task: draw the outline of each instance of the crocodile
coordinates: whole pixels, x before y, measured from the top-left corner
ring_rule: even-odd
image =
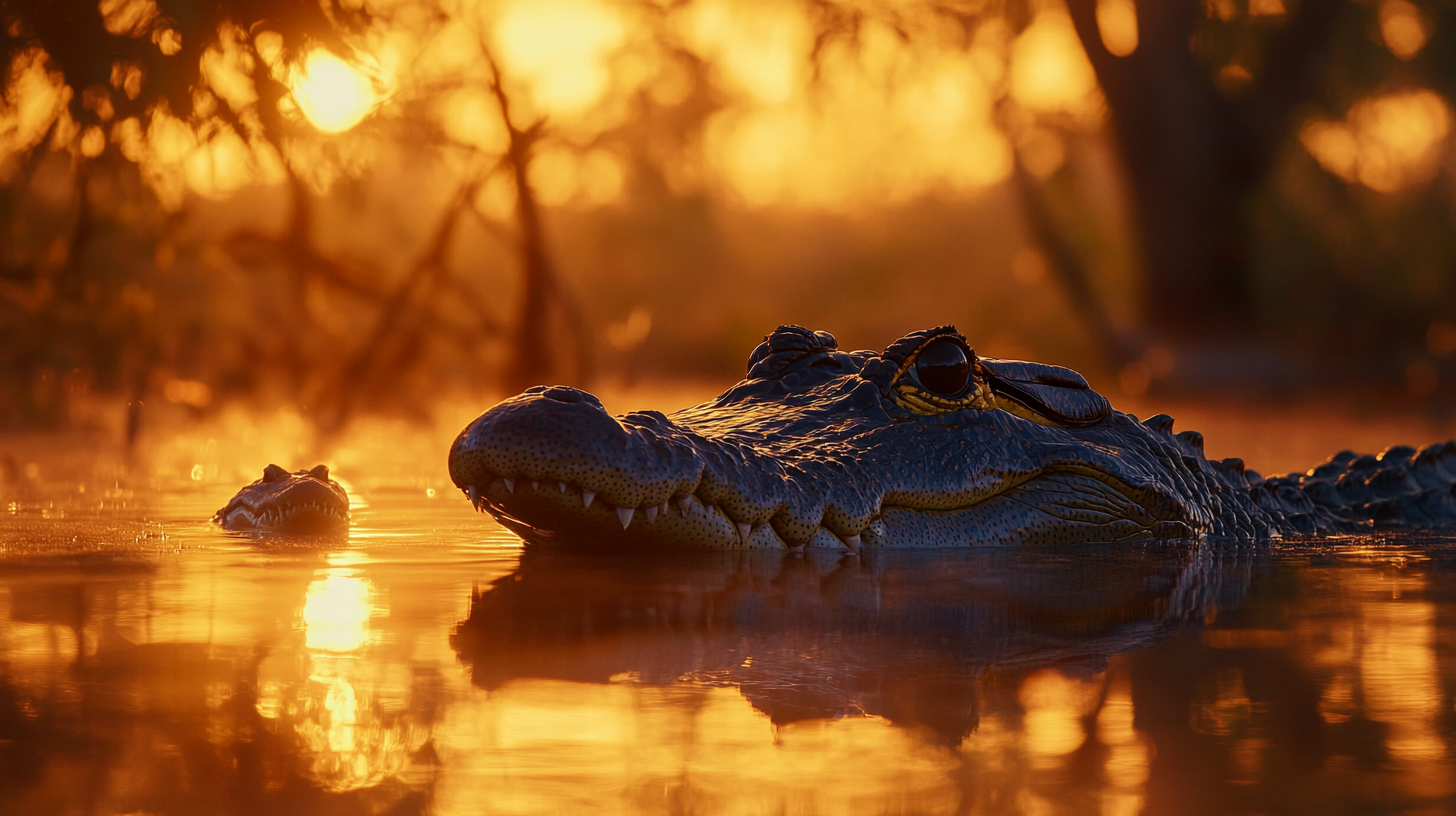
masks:
[[[1145,420],[1117,410],[1073,370],[1052,365],[979,356],[952,326],[912,332],[881,351],[841,351],[833,334],[790,325],[777,328],[750,355],[746,378],[712,401],[670,415],[648,410],[613,416],[588,392],[564,386],[536,386],[485,411],[459,434],[449,451],[449,475],[478,511],[487,512],[529,542],[576,542],[608,547],[743,548],[904,548],[1215,539],[1250,540],[1388,529],[1456,529],[1456,442],[1389,448],[1377,456],[1342,452],[1305,472],[1265,478],[1236,458],[1209,460],[1198,431],[1174,432],[1174,419],[1163,413]]]
[[[291,473],[279,465],[269,464],[264,470],[261,478],[241,489],[229,502],[214,515],[213,520],[226,530],[301,533],[333,532],[346,529],[349,521],[349,497],[341,485],[330,478],[329,469],[324,465]]]

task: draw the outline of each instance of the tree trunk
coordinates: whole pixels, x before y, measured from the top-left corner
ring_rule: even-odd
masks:
[[[1317,88],[1313,69],[1333,33],[1340,0],[1303,0],[1270,40],[1260,74],[1238,100],[1224,96],[1213,83],[1213,70],[1202,64],[1189,46],[1205,11],[1202,0],[1147,0],[1137,3],[1138,47],[1123,58],[1109,53],[1102,42],[1096,19],[1096,0],[1067,0],[1073,23],[1103,90],[1130,188],[1145,280],[1144,325],[1154,336],[1186,342],[1254,330],[1255,309],[1247,216],[1248,203],[1267,178],[1275,156],[1287,135],[1289,114]]]

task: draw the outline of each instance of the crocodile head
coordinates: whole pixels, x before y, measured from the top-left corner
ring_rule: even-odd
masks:
[[[782,325],[752,353],[746,378],[710,403],[676,412],[637,411],[613,417],[593,395],[568,387],[535,387],[478,416],[455,440],[448,459],[452,480],[473,502],[528,540],[573,540],[613,546],[736,547],[916,547],[1184,538],[1211,531],[1216,522],[1206,502],[1208,464],[1188,442],[1117,412],[1076,373],[1058,366],[980,358],[953,327],[911,333],[881,352],[841,352],[829,333]]]
[[[325,532],[345,529],[348,524],[349,499],[343,488],[329,477],[328,468],[324,465],[292,473],[275,464],[270,464],[264,470],[262,478],[244,487],[212,519],[226,529],[237,531],[251,530],[296,533]]]

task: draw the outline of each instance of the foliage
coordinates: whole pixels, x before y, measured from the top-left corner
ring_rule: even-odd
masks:
[[[1089,338],[1132,392],[1184,365],[1184,382],[1201,377],[1184,350],[1231,341],[1270,343],[1305,357],[1364,355],[1367,370],[1394,370],[1419,392],[1452,379],[1449,314],[1456,305],[1448,151],[1456,49],[1435,1],[1255,0],[1105,0],[884,3],[871,0],[807,0],[799,4],[383,0],[125,0],[0,3],[6,94],[0,109],[0,424],[53,424],[87,390],[208,409],[233,398],[291,399],[331,426],[365,410],[422,411],[444,388],[586,378],[602,356],[621,370],[737,367],[743,346],[776,322],[823,320],[893,337],[905,326],[875,322],[971,320],[1002,349],[1040,349],[1081,366]],[[853,235],[859,223],[914,224],[914,234],[829,248],[808,225]],[[966,246],[953,221],[972,211],[996,238]],[[917,290],[976,293],[911,307]],[[1062,294],[1046,307],[1039,269],[1050,270]],[[947,248],[926,263],[915,246],[929,240]],[[1015,207],[1009,230],[983,215]]]

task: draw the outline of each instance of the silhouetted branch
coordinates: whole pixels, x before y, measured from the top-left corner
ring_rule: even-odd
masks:
[[[481,186],[493,171],[476,173],[460,187],[448,203],[436,225],[433,236],[409,272],[382,305],[379,319],[368,337],[348,363],[341,367],[338,380],[326,396],[333,408],[327,416],[321,417],[321,423],[329,430],[338,430],[347,422],[357,401],[377,379],[376,371],[398,372],[423,345],[422,329],[427,320],[435,317],[430,297],[438,287],[450,287],[456,291],[463,289],[448,274],[447,255],[462,214],[469,210]],[[495,333],[495,323],[493,319],[480,327],[487,334]],[[486,314],[483,304],[478,304],[479,314]],[[438,331],[438,323],[431,324]]]
[[[504,380],[507,391],[518,391],[535,384],[552,370],[547,328],[547,311],[553,268],[546,247],[539,206],[529,179],[531,153],[544,125],[544,120],[538,120],[524,129],[517,127],[512,117],[510,101],[504,87],[499,66],[489,50],[481,44],[491,75],[490,89],[497,103],[509,139],[505,159],[515,181],[516,203],[515,209],[519,232],[517,246],[523,271],[522,294],[510,356]]]

